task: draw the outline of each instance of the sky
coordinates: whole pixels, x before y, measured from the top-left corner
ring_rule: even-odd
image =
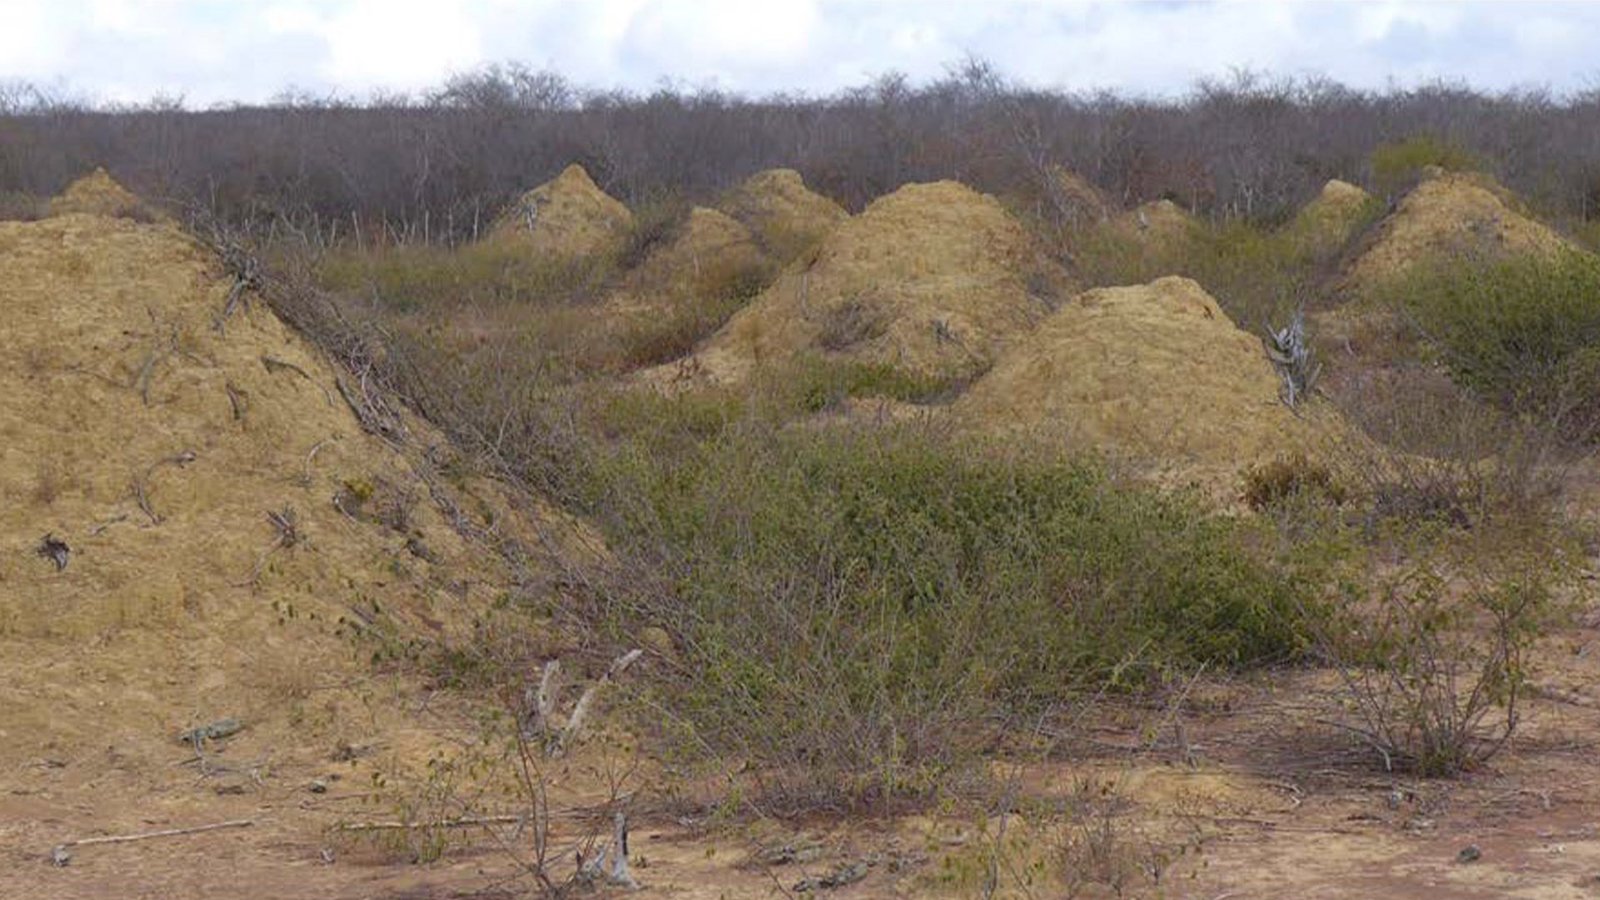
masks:
[[[1561,93],[1600,87],[1600,2],[1354,2],[1097,2],[1093,0],[311,0],[0,0],[0,81],[25,80],[99,101],[130,102],[164,95],[192,107],[267,100],[289,88],[318,95],[425,91],[457,72],[508,60],[558,71],[582,86],[648,90],[664,82],[757,95],[779,92],[827,93],[898,70],[918,82],[936,77],[969,55],[988,60],[1009,77],[1041,87],[1170,95],[1240,67],[1283,75],[1319,74],[1355,87],[1378,88],[1444,79],[1491,90],[1542,87]]]

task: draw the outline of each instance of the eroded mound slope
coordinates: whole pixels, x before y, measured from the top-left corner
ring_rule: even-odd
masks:
[[[1297,417],[1280,399],[1280,381],[1258,338],[1239,329],[1196,281],[1168,276],[1145,285],[1094,289],[1075,297],[999,358],[991,370],[954,403],[951,412],[960,424],[978,433],[1007,435],[1061,450],[1102,452],[1208,486],[1232,484],[1242,468],[1306,448],[1318,428],[1309,417]]]
[[[1346,286],[1360,293],[1380,287],[1383,283],[1415,271],[1418,266],[1439,264],[1455,257],[1490,258],[1532,253],[1549,254],[1571,245],[1565,238],[1547,226],[1525,215],[1507,191],[1482,174],[1449,172],[1435,169],[1404,197],[1395,210],[1380,223],[1370,242],[1350,265],[1345,276]]]
[[[245,793],[298,763],[325,765],[336,746],[385,746],[398,753],[405,717],[366,676],[365,660],[389,645],[375,636],[387,623],[438,632],[506,589],[492,554],[470,547],[438,512],[426,483],[399,450],[363,431],[343,392],[360,392],[259,302],[243,304],[219,322],[231,288],[208,252],[172,226],[73,213],[32,223],[0,223],[0,564],[0,759],[59,759],[65,777],[103,797],[118,790],[153,796],[141,807],[159,820],[158,807],[214,795],[229,778]],[[179,729],[234,718],[246,727],[202,770],[173,767],[195,752],[174,741]]]
[[[790,169],[775,169],[759,172],[728,193],[719,204],[719,208],[751,229],[768,251],[781,262],[788,262],[814,247],[834,228],[849,216],[835,201],[809,190],[799,173]]]
[[[668,380],[687,377],[725,383],[742,380],[759,367],[816,353],[836,361],[890,366],[910,376],[938,381],[968,379],[986,370],[999,350],[1049,312],[1043,295],[1065,281],[1065,275],[1038,256],[1025,230],[993,199],[954,182],[909,185],[872,203],[861,215],[845,221],[822,242],[810,267],[789,271],[733,319],[689,359],[654,373]]]
[[[491,239],[523,242],[533,252],[555,257],[570,258],[613,252],[620,246],[633,222],[632,214],[626,206],[600,189],[580,165],[568,165],[556,178],[527,192],[496,222],[490,233]]]

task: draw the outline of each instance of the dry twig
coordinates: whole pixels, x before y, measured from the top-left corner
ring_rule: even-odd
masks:
[[[184,836],[220,830],[248,827],[254,825],[254,820],[245,819],[185,828],[170,829],[132,834],[84,838],[69,841],[52,848],[51,859],[56,866],[65,866],[70,860],[70,849],[76,847],[101,844],[128,843],[166,837]]]

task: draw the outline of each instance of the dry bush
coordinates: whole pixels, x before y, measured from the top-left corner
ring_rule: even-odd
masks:
[[[48,213],[48,201],[44,198],[21,191],[0,191],[0,221],[32,221],[45,217]]]
[[[1406,771],[1425,776],[1448,776],[1475,769],[1503,749],[1519,725],[1527,676],[1528,654],[1551,615],[1551,559],[1516,558],[1501,565],[1479,556],[1467,559],[1418,561],[1382,581],[1373,599],[1347,598],[1332,615],[1311,622],[1318,650],[1339,667],[1357,718],[1349,727],[1376,751],[1386,771]]]
[[[1325,502],[1338,505],[1349,499],[1349,490],[1338,481],[1332,470],[1325,464],[1313,460],[1302,453],[1277,459],[1251,468],[1245,473],[1243,499],[1250,508],[1259,512],[1290,502],[1300,501]]]

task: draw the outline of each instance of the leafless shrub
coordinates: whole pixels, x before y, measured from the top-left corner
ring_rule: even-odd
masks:
[[[1365,181],[1372,151],[1423,134],[1481,160],[1535,205],[1582,223],[1600,215],[1595,106],[1585,95],[1556,98],[1532,90],[1490,94],[1444,83],[1383,92],[1359,91],[1316,77],[1293,79],[1246,72],[1225,80],[1206,80],[1174,100],[1042,90],[1008,81],[981,60],[968,60],[922,86],[894,73],[827,97],[742,97],[719,91],[658,89],[645,95],[585,89],[557,74],[507,63],[459,74],[417,99],[375,95],[364,100],[285,93],[266,105],[194,112],[161,97],[137,106],[100,107],[26,83],[0,85],[0,189],[47,197],[99,164],[148,197],[203,201],[236,222],[297,216],[315,233],[453,242],[472,239],[514,196],[578,161],[606,188],[630,201],[676,193],[701,202],[762,167],[795,166],[812,185],[854,209],[909,181],[955,178],[1047,213],[1054,202],[1038,175],[1048,163],[1074,170],[1122,205],[1165,196],[1215,218],[1279,222],[1331,177]]]
[[[1336,723],[1360,736],[1377,753],[1386,771],[1412,771],[1425,776],[1448,776],[1473,769],[1501,751],[1518,727],[1527,679],[1527,654],[1548,616],[1551,602],[1548,585],[1534,560],[1519,559],[1504,571],[1478,566],[1476,575],[1447,575],[1442,567],[1424,561],[1385,581],[1370,601],[1351,598],[1331,620],[1319,617],[1311,620],[1317,646],[1338,666],[1357,718],[1354,723]]]

